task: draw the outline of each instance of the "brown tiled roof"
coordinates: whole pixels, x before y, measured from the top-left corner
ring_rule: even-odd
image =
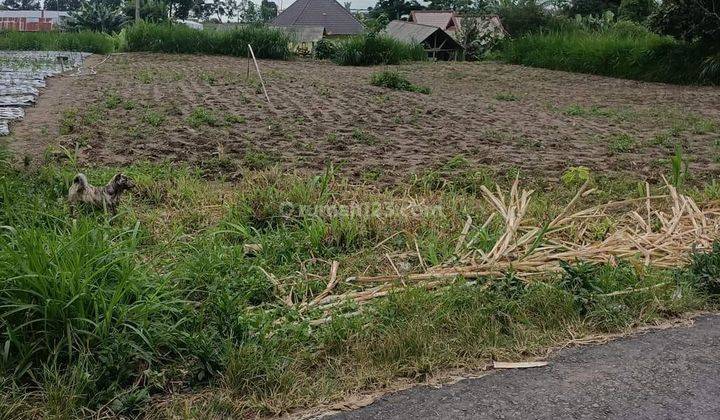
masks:
[[[358,34],[363,31],[363,26],[352,14],[335,0],[298,0],[273,19],[271,24],[277,26],[319,26],[324,27],[326,35],[337,35]]]

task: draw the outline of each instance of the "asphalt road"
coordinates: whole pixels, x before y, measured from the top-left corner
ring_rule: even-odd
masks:
[[[418,387],[386,396],[361,409],[334,415],[333,419],[452,419],[461,418],[484,419],[537,419],[720,419],[720,316],[705,316],[697,319],[693,326],[651,331],[601,345],[571,348],[557,353],[547,367],[496,371],[482,378],[466,380],[440,388]]]

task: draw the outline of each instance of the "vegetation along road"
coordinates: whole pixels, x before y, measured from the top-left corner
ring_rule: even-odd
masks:
[[[356,411],[337,415],[336,419],[475,418],[685,418],[705,419],[717,418],[720,413],[720,401],[717,397],[720,387],[717,379],[720,374],[720,315],[697,318],[693,326],[653,331],[599,346],[571,348],[550,359],[548,367],[499,371],[481,378],[466,380],[438,389],[426,387],[412,389],[384,397],[373,404]]]

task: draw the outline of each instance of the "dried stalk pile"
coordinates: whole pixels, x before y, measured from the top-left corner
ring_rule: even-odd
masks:
[[[692,250],[711,250],[713,240],[720,238],[720,204],[713,203],[701,209],[691,197],[681,194],[666,181],[668,194],[652,196],[646,183],[646,197],[609,203],[580,210],[573,211],[581,199],[593,192],[586,182],[563,210],[551,221],[538,226],[526,217],[533,191],[520,190],[517,179],[507,195],[497,188],[495,192],[483,187],[482,194],[495,211],[475,231],[486,229],[498,217],[505,229],[492,248],[485,253],[475,245],[472,219],[468,218],[459,236],[453,259],[441,265],[427,268],[422,273],[351,277],[347,281],[368,288],[336,295],[330,292],[337,283],[337,266],[333,263],[332,280],[322,295],[305,305],[304,309],[317,308],[328,310],[351,301],[361,305],[375,298],[387,295],[393,289],[411,284],[431,289],[447,285],[448,281],[461,276],[466,279],[499,275],[512,270],[515,275],[525,278],[540,274],[561,271],[560,261],[578,261],[615,264],[618,259],[636,260],[650,266],[665,268],[679,267],[687,263]],[[610,210],[617,226],[600,241],[591,228],[609,217]],[[312,323],[326,323],[327,317]]]

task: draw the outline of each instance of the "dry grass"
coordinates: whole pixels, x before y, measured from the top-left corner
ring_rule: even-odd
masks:
[[[356,290],[340,294],[330,294],[337,284],[337,262],[333,262],[328,287],[309,302],[300,302],[301,311],[320,308],[325,316],[309,321],[313,326],[331,321],[330,311],[351,301],[358,305],[365,305],[373,299],[386,296],[394,290],[411,285],[435,290],[458,278],[473,279],[490,276],[501,277],[510,271],[519,278],[529,279],[534,276],[563,271],[562,263],[569,261],[616,265],[619,260],[629,260],[648,267],[673,269],[687,265],[693,252],[710,252],[714,239],[720,236],[720,204],[716,202],[707,203],[701,208],[690,196],[679,193],[676,187],[665,181],[668,195],[650,195],[650,186],[646,183],[646,197],[614,201],[575,211],[582,199],[593,193],[586,181],[560,213],[551,222],[540,225],[527,216],[533,194],[532,190],[520,189],[517,179],[506,194],[498,186],[495,192],[481,185],[482,196],[494,210],[480,226],[474,226],[472,218],[468,217],[458,237],[454,256],[443,264],[427,268],[419,273],[400,275],[391,258],[385,254],[396,274],[390,275],[349,277],[346,282],[358,285]],[[474,246],[479,232],[484,232],[496,217],[505,229],[488,252]],[[615,228],[607,232],[602,240],[597,240],[593,230],[598,222],[610,218],[610,209],[621,209],[619,214],[611,215],[616,221]],[[360,310],[341,315],[346,317],[358,315]],[[476,236],[467,239],[472,229]],[[418,259],[423,266],[422,258],[418,249]],[[371,287],[365,285],[379,284]]]

